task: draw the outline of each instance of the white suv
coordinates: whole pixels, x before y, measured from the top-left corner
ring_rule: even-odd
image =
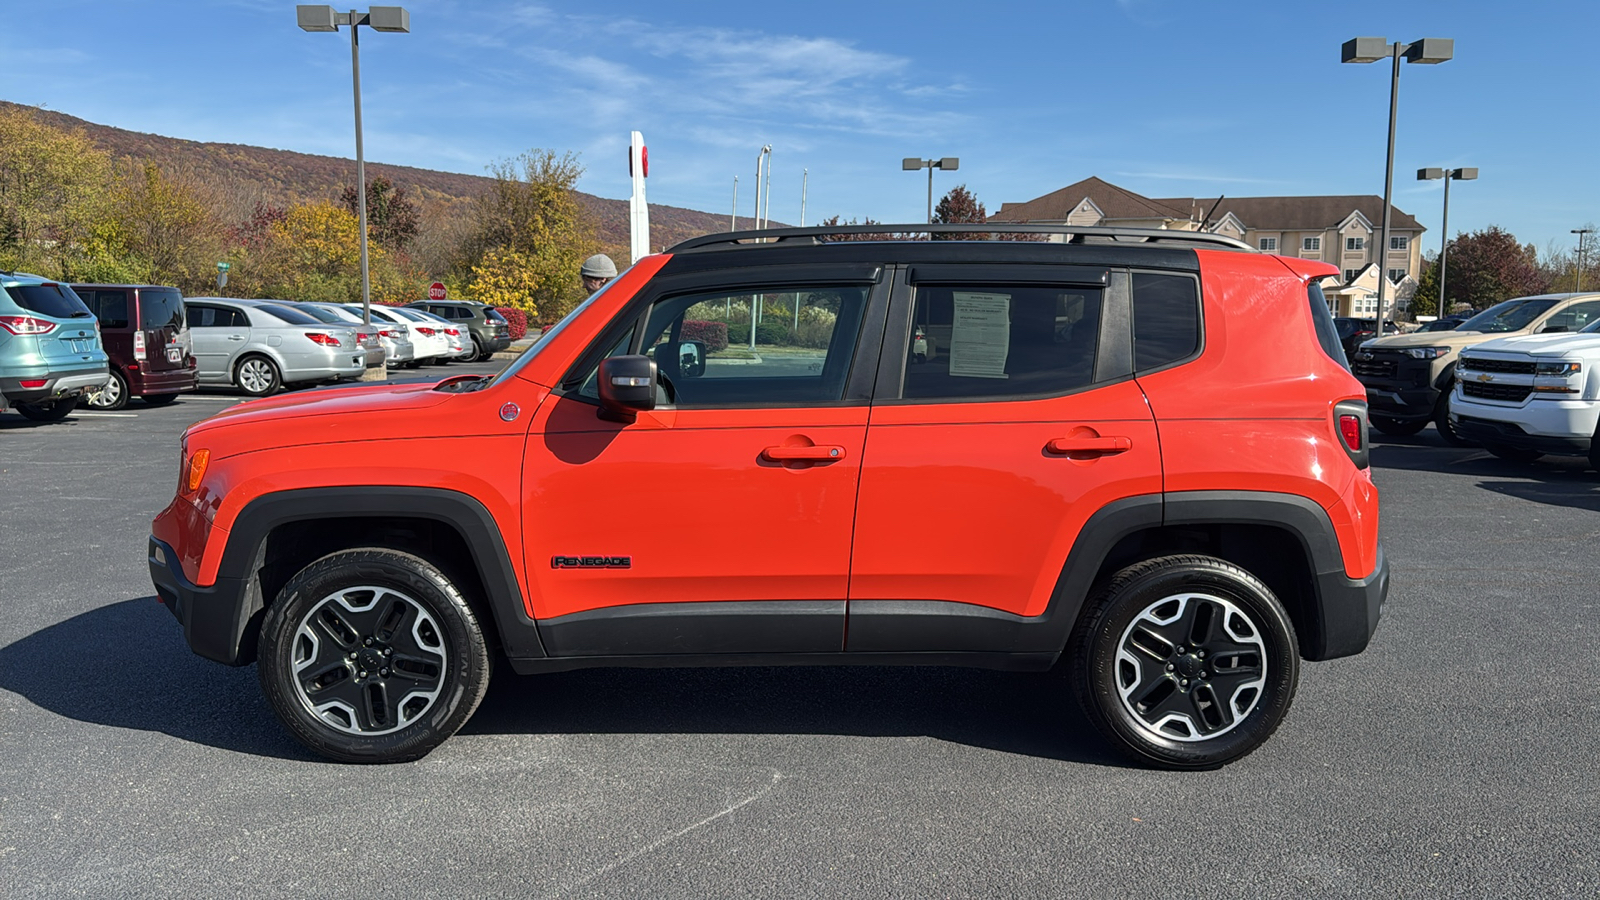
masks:
[[[1463,350],[1456,371],[1456,381],[1450,400],[1451,422],[1462,437],[1479,442],[1495,456],[1518,461],[1532,461],[1547,453],[1588,457],[1591,465],[1600,470],[1600,445],[1595,438],[1600,416],[1600,323],[1599,319],[1576,333],[1550,334],[1492,340]]]

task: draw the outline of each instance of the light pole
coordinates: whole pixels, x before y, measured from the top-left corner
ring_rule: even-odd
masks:
[[[1450,183],[1453,180],[1475,180],[1478,176],[1478,168],[1457,168],[1453,169],[1433,168],[1418,169],[1417,176],[1418,180],[1430,180],[1445,179],[1444,191],[1439,284],[1439,292],[1437,308],[1438,319],[1446,315],[1445,285],[1448,239],[1448,210]]]
[[[324,5],[298,5],[296,9],[299,28],[308,32],[336,32],[341,25],[349,27],[351,40],[357,173],[359,248],[364,323],[371,325],[366,201],[361,109],[358,26],[365,25],[382,32],[409,33],[409,12],[401,6],[374,6],[364,13],[353,10],[347,13],[336,12],[333,7]]]
[[[762,182],[763,166],[767,166],[767,171],[770,172],[770,155],[773,147],[769,144],[763,146],[759,152],[755,184],[756,188],[755,205],[753,223],[753,229],[762,229],[762,199],[763,191]]]
[[[959,159],[952,157],[936,159],[904,158],[902,164],[902,170],[907,171],[914,171],[926,168],[928,173],[927,223],[932,224],[933,169],[938,168],[945,171],[956,171],[959,166]]]
[[[1571,233],[1579,235],[1579,242],[1577,254],[1577,272],[1575,286],[1575,292],[1581,292],[1581,282],[1585,259],[1585,237],[1596,230],[1588,227],[1580,229],[1572,229]]]
[[[802,200],[799,227],[805,227],[809,171],[807,167],[803,169],[802,190]]]
[[[1437,64],[1453,59],[1453,39],[1425,38],[1408,44],[1400,42],[1390,44],[1385,37],[1358,37],[1345,42],[1341,48],[1341,63],[1371,63],[1387,57],[1393,58],[1382,230],[1380,246],[1386,255],[1389,242],[1392,210],[1392,185],[1400,64],[1403,56],[1410,63]],[[1389,287],[1387,273],[1383,271],[1379,284],[1379,323],[1390,317],[1388,306]]]
[[[733,184],[732,207],[730,214],[730,232],[737,230],[736,225],[737,200],[738,186],[738,176],[734,175]]]

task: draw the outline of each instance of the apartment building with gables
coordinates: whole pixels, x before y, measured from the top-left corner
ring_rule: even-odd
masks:
[[[1093,176],[1024,203],[1005,203],[988,221],[1112,226],[1206,231],[1230,236],[1267,252],[1329,262],[1341,269],[1340,283],[1323,285],[1335,316],[1376,317],[1380,272],[1390,280],[1403,310],[1414,292],[1422,270],[1420,238],[1425,229],[1415,218],[1396,207],[1393,211],[1389,247],[1379,254],[1383,200],[1374,195],[1220,198],[1148,198]]]

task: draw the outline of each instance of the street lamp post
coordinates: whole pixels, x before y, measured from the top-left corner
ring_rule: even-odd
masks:
[[[1437,312],[1439,318],[1443,318],[1446,312],[1445,284],[1448,240],[1448,209],[1450,185],[1451,180],[1475,180],[1478,176],[1478,168],[1457,168],[1453,169],[1433,168],[1418,169],[1417,176],[1418,180],[1431,180],[1444,179],[1443,219],[1442,226],[1438,306]]]
[[[903,158],[902,169],[906,171],[914,171],[926,168],[928,173],[927,223],[932,224],[933,169],[938,168],[945,171],[953,171],[959,168],[959,159],[952,157],[936,159]]]
[[[1581,282],[1585,260],[1585,239],[1586,235],[1594,233],[1595,229],[1589,228],[1571,229],[1570,232],[1579,235],[1579,241],[1577,255],[1577,271],[1575,285],[1575,292],[1581,292]]]
[[[358,26],[366,25],[380,32],[409,33],[409,13],[405,8],[396,6],[374,6],[364,13],[353,10],[347,13],[342,13],[327,5],[298,5],[296,9],[299,28],[308,32],[336,32],[341,25],[350,27],[353,80],[355,135],[356,142],[359,251],[364,324],[371,325],[366,193],[365,189],[359,58]]]
[[[1392,208],[1392,186],[1400,65],[1403,56],[1410,63],[1437,64],[1453,59],[1453,39],[1425,38],[1408,44],[1400,42],[1390,44],[1385,37],[1358,37],[1345,42],[1341,48],[1341,63],[1371,63],[1387,57],[1392,59],[1392,70],[1382,232],[1380,243],[1382,253],[1386,254],[1390,236]],[[1386,270],[1379,281],[1379,323],[1389,318],[1388,299],[1390,293]]]

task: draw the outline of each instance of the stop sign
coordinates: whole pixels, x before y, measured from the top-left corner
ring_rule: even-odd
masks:
[[[433,282],[428,289],[428,299],[434,301],[442,301],[447,299],[447,290],[444,284],[440,282]]]

